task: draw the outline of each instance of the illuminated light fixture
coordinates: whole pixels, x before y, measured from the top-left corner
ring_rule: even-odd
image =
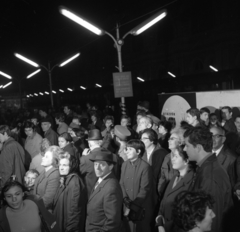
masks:
[[[0,75],[1,75],[9,79],[11,79],[13,78],[9,75],[1,71],[0,70]]]
[[[49,95],[49,92],[45,91],[45,94]]]
[[[96,84],[96,86],[101,88],[102,86],[98,84]]]
[[[209,66],[213,71],[218,72],[218,71],[219,70],[214,67],[210,65]]]
[[[64,93],[64,90],[60,89],[58,90],[63,93]]]
[[[6,88],[8,86],[12,84],[12,82],[10,82],[8,83],[1,88]]]
[[[175,78],[177,77],[173,74],[174,73],[169,72],[168,73],[169,75]]]
[[[27,80],[28,79],[36,74],[42,70],[40,69],[37,70],[29,75],[27,76]]]
[[[73,56],[59,65],[59,67],[62,67],[73,60],[77,58],[80,54],[81,53],[77,53],[77,54]]]
[[[56,94],[56,91],[52,90],[52,93]]]
[[[72,20],[82,26],[89,30],[98,35],[103,35],[104,33],[105,32],[92,24],[88,22],[84,19],[73,13],[64,7],[60,7],[59,9],[61,14]]]
[[[0,88],[4,87],[2,86],[4,85],[0,85]]]
[[[40,95],[45,95],[41,92],[39,92]]]
[[[32,93],[31,95],[30,93],[29,96],[33,97]]]
[[[72,92],[73,90],[70,88],[68,88],[66,89]]]
[[[145,80],[139,77],[136,78],[142,82],[146,81]]]
[[[131,34],[135,36],[139,35],[140,34],[158,22],[162,19],[167,15],[167,11],[166,10],[162,10],[158,12],[148,19],[146,20],[142,23],[130,31]]]
[[[86,88],[82,86],[80,86],[81,89],[86,90]]]
[[[27,98],[29,98],[29,95],[26,95]]]
[[[15,56],[20,59],[35,67],[39,67],[39,65],[38,64],[23,56],[17,53],[14,53]]]
[[[34,93],[35,96],[38,96],[38,94]]]

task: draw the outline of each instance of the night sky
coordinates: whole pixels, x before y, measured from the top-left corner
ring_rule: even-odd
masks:
[[[120,26],[121,36],[149,17],[158,10],[164,8],[168,10],[168,17],[156,25],[146,33],[155,33],[154,30],[163,34],[166,43],[174,36],[173,29],[168,26],[173,22],[180,24],[186,24],[190,21],[193,28],[195,22],[202,31],[209,30],[213,27],[211,17],[213,17],[212,10],[216,7],[223,7],[226,1],[220,0],[216,1],[212,0],[195,1],[185,0],[174,1],[166,0],[149,0],[145,1],[135,0],[129,1],[123,0],[119,1],[71,0],[7,0],[1,1],[0,12],[0,70],[12,76],[13,78],[13,84],[2,91],[2,95],[8,94],[15,94],[18,89],[18,83],[21,79],[23,93],[30,93],[49,90],[48,74],[44,69],[38,74],[27,81],[25,77],[37,69],[15,57],[14,52],[20,53],[38,63],[47,66],[49,61],[52,66],[62,61],[76,53],[81,51],[81,57],[62,68],[56,67],[52,73],[53,77],[53,89],[66,88],[66,87],[79,88],[80,84],[91,88],[92,82],[88,80],[88,74],[91,69],[91,65],[101,60],[101,68],[110,75],[114,72],[118,71],[113,67],[117,65],[117,54],[113,46],[113,41],[107,36],[98,36],[89,31],[70,20],[59,13],[59,6],[64,6],[84,17],[98,26],[115,35],[115,29],[117,22]],[[125,43],[137,44],[142,38],[138,37],[126,39]],[[8,83],[10,81],[4,77],[0,76],[0,85]],[[124,54],[128,48],[124,45],[125,49]]]

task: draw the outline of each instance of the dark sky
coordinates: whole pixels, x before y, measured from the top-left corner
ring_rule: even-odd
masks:
[[[65,59],[79,51],[87,52],[94,43],[101,38],[81,27],[59,13],[58,7],[62,5],[85,17],[100,27],[114,34],[116,23],[120,24],[122,35],[150,16],[158,9],[166,5],[170,7],[174,6],[177,1],[162,0],[156,1],[151,0],[145,1],[135,0],[129,1],[123,0],[119,1],[95,0],[58,0],[7,0],[1,1],[0,12],[0,70],[14,77],[12,86],[3,91],[8,92],[15,91],[18,81],[22,79],[23,90],[33,90],[40,86],[45,86],[48,88],[47,72],[43,71],[27,81],[23,78],[37,69],[14,57],[14,52],[19,53],[31,59],[40,64],[47,66],[49,60],[52,66]],[[74,70],[76,76],[76,72],[82,72],[76,68],[84,57],[84,53],[82,53],[80,58],[67,66],[66,71]],[[9,80],[0,75],[0,84],[6,84]],[[54,71],[59,74],[59,70]],[[58,75],[59,78],[65,78]]]
[[[87,75],[83,75],[87,60],[91,67],[91,59],[96,59],[95,49],[96,51],[101,44],[108,44],[105,51],[109,53],[109,59],[114,59],[112,66],[116,63],[117,55],[110,38],[106,38],[107,36],[100,37],[85,29],[60,14],[58,7],[62,5],[85,17],[100,27],[115,35],[115,29],[117,22],[120,26],[121,36],[152,15],[157,9],[166,8],[168,11],[168,15],[163,24],[158,25],[161,29],[163,35],[167,34],[169,22],[182,23],[192,20],[192,26],[197,23],[197,27],[203,30],[208,30],[212,27],[210,18],[216,17],[210,12],[217,7],[221,8],[226,0],[204,0],[200,1],[184,0],[123,0],[119,1],[95,0],[2,0],[0,4],[0,70],[14,77],[12,86],[2,90],[2,93],[16,93],[19,79],[21,80],[23,92],[45,91],[49,89],[47,72],[43,70],[38,74],[27,81],[25,77],[37,69],[20,60],[13,56],[15,51],[31,59],[40,64],[47,66],[49,60],[52,66],[64,60],[77,52],[81,52],[81,56],[70,64],[61,69],[57,67],[53,72],[53,86],[64,87],[69,83],[71,86],[80,84],[76,77],[84,76],[85,80]],[[0,75],[0,84],[6,84],[9,80]],[[225,15],[229,15],[228,10]],[[109,69],[109,74],[113,71]]]

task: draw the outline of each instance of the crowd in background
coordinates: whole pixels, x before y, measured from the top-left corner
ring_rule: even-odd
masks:
[[[1,193],[0,232],[39,231],[85,232],[104,231],[135,232],[208,231],[219,232],[239,231],[240,193],[240,114],[233,115],[233,109],[227,106],[211,113],[208,108],[192,108],[186,111],[186,118],[177,126],[174,119],[151,114],[149,101],[142,101],[136,107],[136,114],[132,117],[126,114],[122,115],[108,106],[103,110],[87,102],[86,109],[66,105],[58,112],[44,108],[15,111],[1,109],[0,122],[0,187]]]

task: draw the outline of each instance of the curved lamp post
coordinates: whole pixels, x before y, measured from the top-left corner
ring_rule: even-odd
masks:
[[[130,34],[136,36],[140,34],[158,22],[162,19],[167,15],[167,11],[166,10],[162,10],[158,12],[137,26],[128,32],[121,38],[120,39],[119,28],[117,25],[116,32],[116,39],[113,35],[106,31],[96,26],[88,21],[82,17],[74,13],[68,9],[60,5],[59,9],[60,13],[66,17],[70,19],[89,30],[99,36],[106,34],[112,38],[115,44],[117,50],[118,56],[118,68],[119,72],[122,72],[122,61],[121,50],[123,43],[124,45],[124,40],[126,36]],[[122,114],[126,114],[125,103],[125,98],[123,97],[121,98],[122,106]]]
[[[62,67],[76,58],[81,54],[79,53],[78,53],[61,63],[60,64],[56,64],[52,67],[51,68],[49,60],[48,62],[48,67],[44,66],[45,65],[38,64],[31,60],[17,53],[14,53],[14,55],[18,58],[35,67],[41,67],[45,69],[48,73],[49,77],[50,95],[51,102],[51,106],[54,107],[54,104],[52,90],[52,72],[54,68],[58,66],[58,67]],[[37,73],[38,69],[35,74],[31,74],[26,78],[29,78]]]

